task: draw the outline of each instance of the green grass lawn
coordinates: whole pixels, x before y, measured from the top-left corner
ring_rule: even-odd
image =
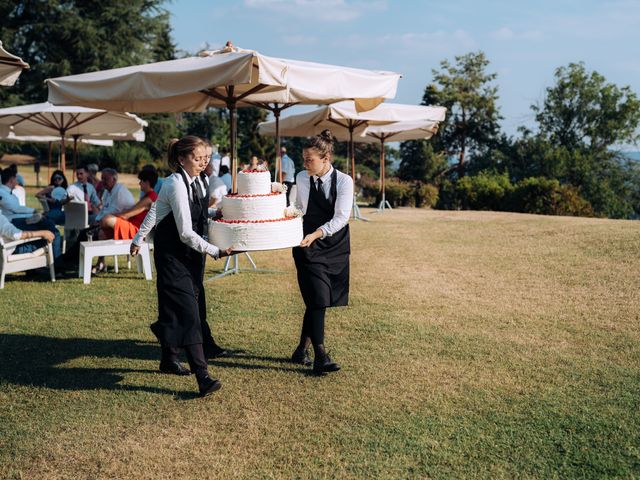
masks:
[[[286,362],[298,339],[302,310],[290,251],[260,252],[253,256],[260,267],[282,270],[280,274],[242,274],[207,283],[209,320],[221,344],[237,351],[235,356],[210,363],[210,371],[223,382],[223,389],[207,399],[197,399],[195,379],[157,374],[159,348],[147,326],[156,316],[155,284],[126,269],[94,278],[89,286],[74,278],[50,282],[11,275],[0,295],[0,478],[151,478],[631,478],[640,476],[640,222],[477,212],[451,212],[399,209],[379,215],[366,211],[373,222],[352,224],[351,307],[327,311],[327,346],[344,370],[320,379],[307,374],[307,369]],[[223,265],[209,260],[207,277]]]

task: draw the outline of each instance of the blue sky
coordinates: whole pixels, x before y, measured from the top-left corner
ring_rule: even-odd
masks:
[[[589,70],[596,70],[618,86],[628,85],[640,95],[640,0],[597,1],[593,0],[482,1],[460,0],[421,1],[415,0],[240,0],[236,1],[202,0],[176,0],[166,5],[172,16],[173,36],[180,50],[195,52],[206,46],[217,47],[231,39],[237,46],[257,50],[267,55],[363,68],[389,70],[403,74],[394,102],[416,104],[420,102],[424,88],[432,79],[431,69],[439,67],[440,60],[482,49],[491,62],[488,71],[496,73],[504,131],[513,135],[519,125],[534,126],[530,105],[543,99],[545,88],[553,84],[554,69],[572,62],[583,61]]]

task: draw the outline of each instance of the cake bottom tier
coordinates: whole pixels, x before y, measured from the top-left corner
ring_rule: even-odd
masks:
[[[209,241],[223,251],[232,246],[234,250],[247,251],[270,250],[295,247],[299,245],[303,238],[302,217],[288,218],[276,221],[258,222],[243,222],[231,223],[220,221],[209,221]]]

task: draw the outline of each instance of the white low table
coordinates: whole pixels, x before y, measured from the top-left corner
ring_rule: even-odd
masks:
[[[78,276],[83,278],[83,284],[89,284],[91,280],[92,259],[95,257],[106,256],[129,255],[130,250],[131,240],[100,240],[102,241],[80,242],[80,254],[79,261]],[[137,256],[136,256],[138,272],[144,272],[145,277],[148,281],[152,279],[149,247],[146,242],[142,242]],[[116,274],[117,272],[117,262],[116,264]]]

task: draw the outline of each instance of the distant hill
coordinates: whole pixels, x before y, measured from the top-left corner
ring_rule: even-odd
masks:
[[[633,160],[640,162],[640,151],[631,151],[627,152],[623,152],[623,155]]]

